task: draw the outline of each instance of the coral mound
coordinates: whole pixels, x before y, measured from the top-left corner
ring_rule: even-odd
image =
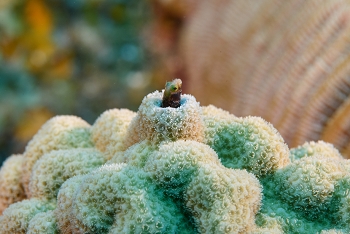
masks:
[[[53,150],[65,149],[80,148],[80,147],[85,148],[92,147],[92,143],[90,139],[90,133],[89,129],[90,125],[86,122],[80,118],[75,116],[56,116],[51,119],[44,124],[38,132],[28,144],[26,147],[24,154],[22,178],[24,187],[27,194],[30,195],[29,184],[33,167],[36,161],[42,157],[46,153],[48,153]]]
[[[176,94],[176,107],[162,107],[163,92],[158,91],[145,96],[137,113],[124,109],[112,109],[102,113],[92,126],[76,116],[57,116],[47,122],[29,143],[23,155],[11,156],[0,169],[0,209],[4,210],[0,218],[0,234],[19,233],[48,233],[52,234],[89,233],[109,234],[122,233],[245,233],[253,234],[270,233],[350,233],[350,165],[332,145],[323,141],[306,143],[290,150],[281,136],[272,125],[259,117],[238,117],[212,105],[201,107],[193,96]]]

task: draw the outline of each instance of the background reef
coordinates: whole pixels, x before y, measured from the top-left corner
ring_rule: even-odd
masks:
[[[103,1],[97,0],[81,1],[18,0],[14,1],[1,1],[0,6],[0,164],[10,154],[23,152],[25,144],[37,131],[39,127],[51,117],[60,114],[72,114],[80,116],[87,121],[91,123],[106,109],[121,107],[135,110],[145,94],[164,85],[164,80],[161,68],[157,68],[156,60],[145,46],[147,34],[145,27],[150,18],[151,9],[146,1],[128,0]]]

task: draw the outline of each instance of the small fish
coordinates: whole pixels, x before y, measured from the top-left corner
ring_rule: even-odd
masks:
[[[165,89],[163,96],[162,105],[163,108],[168,107],[176,108],[180,107],[180,105],[182,89],[181,90],[182,83],[181,79],[174,79],[174,80],[170,82],[166,82]]]

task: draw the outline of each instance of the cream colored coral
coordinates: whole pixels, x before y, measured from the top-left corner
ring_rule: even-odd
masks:
[[[114,157],[107,162],[108,164],[121,163],[126,163],[129,165],[141,168],[144,167],[150,155],[151,154],[159,147],[154,145],[149,142],[151,141],[145,140],[142,141],[137,143],[128,148],[126,151],[115,154]]]
[[[204,139],[204,128],[201,115],[201,109],[198,103],[192,95],[182,95],[181,98],[180,107],[176,108],[167,107],[162,109],[161,105],[163,92],[156,91],[148,95],[143,99],[136,116],[132,121],[129,131],[128,146],[145,139],[157,144],[163,141],[173,141],[183,139],[200,141],[201,143]]]
[[[311,142],[307,142],[302,145],[297,147],[290,150],[291,153],[290,156],[292,162],[296,160],[298,160],[304,157],[309,157],[315,155],[322,155],[323,157],[332,158],[336,160],[340,160],[344,158],[342,156],[339,152],[332,144],[324,142],[325,141],[320,141],[316,142],[312,141]]]
[[[48,153],[53,150],[77,148],[88,148],[94,146],[90,139],[90,125],[86,122],[80,118],[75,116],[56,116],[51,119],[44,124],[38,132],[28,144],[26,147],[24,154],[23,167],[22,182],[25,189],[26,194],[30,197],[29,183],[33,167],[36,161],[41,158],[43,154]]]
[[[10,205],[14,203],[22,200],[26,198],[23,186],[21,184],[21,177],[22,169],[23,155],[12,155],[5,160],[0,170],[0,214]]]
[[[244,170],[236,170],[230,169],[220,166],[213,166],[208,164],[204,164],[200,168],[189,184],[187,189],[185,198],[186,202],[186,206],[190,209],[193,215],[200,233],[248,233],[255,229],[255,216],[260,207],[261,197],[261,187],[259,182],[255,176]]]
[[[53,209],[49,211],[36,214],[31,220],[30,220],[26,234],[58,234],[60,233],[57,226],[57,221]]]
[[[98,119],[96,120],[91,129],[91,135],[92,139],[95,144],[95,147],[106,154],[107,159],[112,158],[117,152],[125,150],[126,148],[124,144],[125,138],[126,133],[131,120],[135,117],[136,113],[127,109],[111,109],[102,113]]]
[[[81,174],[86,174],[104,164],[106,160],[101,152],[93,148],[75,148],[77,149],[59,150],[55,150],[43,155],[34,165],[32,175],[30,180],[29,189],[31,197],[36,197],[42,199],[56,199],[59,190],[64,181],[74,176]]]
[[[0,216],[0,234],[8,234],[12,233],[21,234],[26,234],[30,220],[37,214],[43,212],[55,209],[55,203],[49,201],[33,198],[29,200],[25,200],[15,203],[11,205],[4,211],[2,216]]]
[[[68,234],[77,233],[77,231],[74,226],[71,226],[71,209],[74,197],[74,193],[78,188],[84,177],[84,175],[79,175],[66,180],[65,182],[61,187],[58,194],[57,199],[57,207],[54,211],[55,215],[57,219],[57,224],[61,233]]]
[[[207,106],[202,106],[202,115],[205,120],[206,117],[210,118],[214,118],[218,120],[229,119],[233,119],[231,118],[235,117],[235,116],[227,111],[217,107],[213,105],[209,105]]]

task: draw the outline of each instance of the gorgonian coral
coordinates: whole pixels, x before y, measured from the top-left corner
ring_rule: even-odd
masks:
[[[109,233],[248,233],[252,234],[271,233],[349,233],[350,211],[350,165],[331,144],[323,142],[310,142],[290,150],[281,136],[271,124],[258,117],[237,117],[215,106],[201,107],[194,97],[189,95],[179,95],[181,89],[178,79],[172,89],[172,82],[166,86],[171,90],[168,94],[170,106],[162,106],[164,91],[151,93],[144,98],[137,113],[124,109],[115,109],[104,112],[91,126],[81,119],[71,116],[55,117],[47,122],[29,144],[23,156],[12,156],[0,169],[0,180],[5,190],[0,192],[1,203],[5,210],[0,218],[1,233]],[[25,197],[19,199],[19,193]]]

